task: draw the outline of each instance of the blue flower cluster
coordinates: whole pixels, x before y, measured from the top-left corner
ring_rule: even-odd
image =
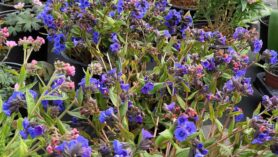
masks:
[[[227,93],[233,92],[235,90],[242,93],[242,94],[247,95],[252,95],[254,91],[253,90],[251,82],[251,78],[238,77],[234,77],[232,78],[225,83],[223,87],[223,91]]]
[[[116,156],[119,157],[131,157],[131,152],[125,148],[125,147],[124,143],[117,141],[119,140],[115,140],[113,141],[114,155],[116,157]]]
[[[254,138],[252,142],[250,143],[255,144],[264,144],[264,143],[269,141],[272,140],[275,135],[275,132],[274,125],[269,123],[268,121],[263,119],[262,117],[256,116],[252,118],[251,123],[253,126],[253,127],[255,130]]]
[[[195,123],[194,123],[190,121],[189,122],[187,116],[183,115],[181,115],[177,120],[177,126],[174,132],[175,138],[180,142],[182,142],[186,140],[187,138],[188,137],[196,132],[196,128]]]
[[[165,22],[165,24],[168,28],[170,33],[173,34],[176,32],[177,28],[177,27],[180,23],[182,19],[182,17],[180,13],[181,12],[179,12],[174,9],[172,9],[172,11],[171,9],[165,17],[164,16]]]
[[[108,110],[102,111],[100,113],[99,120],[102,124],[103,123],[109,119],[114,115],[114,109],[111,107],[107,109]]]
[[[261,49],[263,44],[262,40],[256,39],[252,41],[251,42],[251,50],[255,53],[261,52],[260,51]]]
[[[245,117],[243,113],[242,114],[242,110],[238,107],[234,107],[233,113],[234,112],[241,112],[239,114],[235,116],[235,122],[239,122],[243,121]]]
[[[44,127],[41,125],[32,124],[27,118],[24,118],[23,123],[22,122],[23,128],[25,130],[21,130],[20,133],[20,134],[23,139],[27,139],[29,134],[31,136],[31,138],[35,138],[42,135],[44,132]]]
[[[160,1],[156,1],[155,6],[155,11],[160,12],[166,11],[165,10],[168,4],[167,0],[158,0]]]
[[[206,70],[211,71],[215,70],[216,66],[214,58],[209,58],[204,61],[202,63],[203,66]]]
[[[43,24],[49,28],[49,29],[53,29],[55,30],[57,28],[55,22],[54,18],[51,14],[51,9],[52,11],[51,5],[51,1],[49,0],[48,1],[45,5],[43,10],[37,17],[37,18],[42,20]]]
[[[112,43],[110,46],[110,51],[113,53],[118,53],[121,47],[121,45],[120,44],[116,33],[112,33],[111,35],[111,39]]]
[[[139,0],[135,2],[134,7],[134,11],[131,12],[131,16],[136,19],[142,19],[146,14],[149,8],[149,2],[146,0]]]
[[[175,77],[176,76],[181,76],[181,77],[186,74],[188,74],[189,71],[187,65],[183,65],[179,63],[175,63],[174,66]]]
[[[65,37],[64,34],[60,33],[61,34],[56,34],[52,36],[48,36],[48,40],[51,41],[55,42],[54,43],[53,47],[53,51],[55,54],[59,54],[65,50],[66,48],[65,43],[64,45],[65,41]]]
[[[141,89],[141,93],[145,94],[149,94],[154,88],[154,84],[151,82],[147,82]]]
[[[25,94],[19,91],[15,91],[9,98],[8,100],[3,103],[3,108],[2,106],[3,111],[7,116],[11,116],[12,113],[17,112],[18,112],[20,107],[25,107],[26,105],[26,99]],[[29,90],[29,91],[35,100],[37,97],[37,93],[35,91],[31,90]]]
[[[233,33],[233,38],[237,40],[241,40],[245,38],[248,32],[248,30],[242,27],[237,27],[235,30],[234,35]]]
[[[208,150],[206,149],[205,149],[203,144],[196,140],[194,140],[193,143],[195,149],[194,150],[194,157],[204,157],[208,154]]]
[[[89,141],[85,138],[83,136],[79,135],[76,139],[73,139],[69,141],[65,141],[61,144],[56,147],[55,146],[55,150],[66,156],[68,155],[71,156],[90,157],[91,157],[92,150],[90,146],[89,145]]]
[[[79,4],[79,7],[83,10],[84,10],[90,6],[90,4],[88,0],[75,0],[75,2]]]
[[[266,62],[270,64],[276,64],[277,62],[277,56],[278,56],[276,51],[274,50],[265,50],[262,55],[265,59]]]

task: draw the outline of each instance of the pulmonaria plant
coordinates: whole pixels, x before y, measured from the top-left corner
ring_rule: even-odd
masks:
[[[146,0],[126,1],[121,0],[113,1],[108,0],[98,1],[75,0],[77,1],[48,1],[45,5],[44,9],[40,16],[48,29],[48,39],[54,42],[53,47],[54,52],[59,53],[70,50],[69,54],[87,59],[88,66],[84,71],[85,75],[81,81],[72,82],[71,77],[78,73],[73,65],[60,61],[55,61],[53,71],[49,79],[42,79],[38,72],[37,61],[28,62],[28,58],[33,50],[37,50],[44,42],[41,38],[23,38],[15,44],[24,46],[26,57],[20,70],[14,93],[7,100],[3,100],[2,110],[0,114],[1,132],[1,139],[0,156],[40,156],[81,156],[85,157],[96,156],[110,157],[171,156],[247,156],[272,156],[277,153],[277,121],[276,97],[271,98],[264,95],[262,101],[263,109],[259,105],[252,116],[244,115],[245,111],[238,106],[242,98],[253,95],[252,79],[245,76],[247,70],[261,58],[271,62],[277,59],[275,53],[268,51],[260,55],[261,43],[255,30],[247,30],[243,28],[236,29],[233,35],[234,39],[228,40],[220,31],[206,31],[202,29],[192,29],[193,22],[191,17],[180,12],[169,8],[165,0],[151,1]],[[248,54],[257,55],[255,62],[250,60]]]

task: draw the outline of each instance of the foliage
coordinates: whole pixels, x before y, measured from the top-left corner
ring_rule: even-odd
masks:
[[[62,50],[74,48],[84,45],[95,57],[89,59],[90,63],[84,71],[84,78],[79,82],[72,82],[71,78],[76,74],[75,67],[62,61],[57,61],[53,64],[55,68],[49,79],[42,79],[37,61],[28,62],[29,57],[33,50],[37,51],[44,42],[42,38],[24,38],[17,42],[24,48],[24,62],[19,72],[13,94],[1,103],[0,121],[2,125],[0,132],[0,156],[103,156],[107,157],[114,156],[134,157],[145,156],[149,157],[172,156],[274,156],[277,152],[277,97],[264,96],[262,100],[263,110],[260,104],[251,117],[246,117],[241,109],[237,106],[243,97],[247,97],[253,95],[252,79],[245,76],[247,69],[262,58],[273,63],[277,61],[277,52],[265,53],[259,54],[262,44],[256,31],[238,27],[233,35],[233,40],[229,41],[219,31],[207,32],[201,29],[194,29],[192,19],[189,15],[182,16],[180,12],[168,8],[167,1],[159,1],[154,2],[145,0],[135,1],[95,1],[91,2],[81,0],[70,3],[63,1],[56,3],[48,2],[46,8],[40,17],[48,28],[49,37],[54,43],[54,49],[57,53]],[[255,61],[249,61],[248,53],[257,56]],[[36,78],[34,82],[28,83],[28,78]],[[97,21],[86,21],[89,16]],[[91,29],[91,22],[98,22]]]

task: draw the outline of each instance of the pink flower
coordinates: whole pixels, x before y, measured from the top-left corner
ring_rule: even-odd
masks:
[[[44,44],[45,44],[45,42],[44,38],[38,36],[36,39],[36,42],[40,43],[41,45]]]
[[[69,89],[75,89],[75,85],[74,82],[69,82],[68,85]]]
[[[73,66],[71,66],[67,63],[66,62],[64,69],[65,70],[67,75],[72,76],[76,75],[75,74],[75,67]]]
[[[9,31],[7,27],[3,27],[5,28],[2,28],[0,32],[4,35],[3,36],[7,38],[8,36],[9,38],[10,33],[9,35]]]
[[[72,139],[76,139],[79,135],[79,131],[75,128],[73,130],[72,128],[71,135]]]
[[[35,66],[35,64],[36,66],[38,62],[36,60],[32,60],[31,63],[31,64]]]
[[[24,8],[25,3],[20,2],[15,5],[14,4],[14,8],[20,10]]]
[[[19,85],[17,82],[14,86],[14,90],[17,91],[18,91],[20,86]]]
[[[6,46],[8,46],[10,48],[17,46],[17,43],[14,41],[6,41]]]
[[[49,154],[52,154],[54,151],[53,147],[50,145],[48,145],[46,149]]]
[[[39,0],[34,0],[32,1],[34,5],[42,6],[42,2]]]

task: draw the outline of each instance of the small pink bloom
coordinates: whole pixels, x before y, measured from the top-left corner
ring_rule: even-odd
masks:
[[[46,149],[49,154],[52,154],[54,151],[53,147],[50,145],[48,145]]]
[[[71,136],[74,140],[75,139],[79,136],[79,131],[75,128],[74,129],[73,128],[71,132]]]
[[[33,65],[37,65],[39,63],[35,60],[32,60],[31,63]]]
[[[17,91],[19,90],[19,84],[17,82],[14,86],[14,90]]]
[[[74,82],[70,82],[69,81],[68,86],[70,89],[75,89],[75,85]]]
[[[40,43],[41,44],[45,44],[45,42],[44,38],[38,36],[36,39],[36,41]]]
[[[9,35],[9,31],[7,27],[5,27],[1,29],[1,33],[5,36],[3,37],[7,37],[5,38],[9,37],[10,33]]]
[[[33,4],[40,6],[42,6],[42,2],[39,0],[33,0],[33,2],[32,0]]]
[[[65,64],[65,67],[64,67],[67,74],[67,75],[72,76],[76,75],[75,74],[75,67],[73,66],[68,65],[70,64]]]
[[[20,2],[15,5],[14,4],[14,8],[20,10],[24,8],[25,3]]]
[[[27,40],[31,43],[35,41],[34,40],[32,36],[29,36]]]
[[[17,43],[14,41],[6,41],[6,47],[7,45],[10,49],[11,48],[15,46],[17,46]]]

